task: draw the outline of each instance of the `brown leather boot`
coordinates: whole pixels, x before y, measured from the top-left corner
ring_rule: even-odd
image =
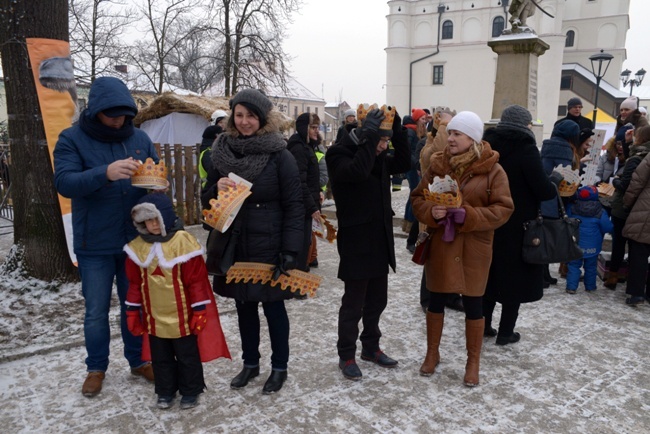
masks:
[[[105,377],[105,372],[93,371],[95,372],[88,372],[87,376],[83,384],[82,389],[82,394],[87,397],[93,397],[97,395],[102,389],[102,384]]]
[[[150,382],[154,382],[154,374],[151,362],[149,362],[144,364],[137,368],[131,368],[131,374],[135,376],[140,376],[144,378]]]
[[[466,320],[466,346],[468,355],[464,380],[464,384],[469,387],[473,387],[479,385],[479,376],[480,354],[483,340],[484,326],[485,319],[483,318],[475,320]]]
[[[427,311],[426,315],[427,335],[427,351],[425,359],[419,371],[420,375],[429,377],[434,374],[436,366],[438,365],[440,360],[439,351],[439,347],[444,321],[444,314],[434,313]]]
[[[566,278],[568,271],[568,267],[567,263],[560,263],[558,269],[559,274],[561,278]]]
[[[610,272],[604,284],[605,287],[612,290],[615,290],[618,282],[618,273],[616,272]]]

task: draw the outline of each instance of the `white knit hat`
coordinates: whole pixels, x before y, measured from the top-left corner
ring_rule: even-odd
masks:
[[[482,139],[484,129],[483,127],[483,123],[477,114],[469,111],[462,111],[452,118],[447,125],[447,131],[451,130],[455,130],[465,134],[475,141],[480,143]]]
[[[636,110],[638,107],[637,97],[635,96],[630,96],[623,101],[620,106],[621,109],[625,108],[631,110]]]

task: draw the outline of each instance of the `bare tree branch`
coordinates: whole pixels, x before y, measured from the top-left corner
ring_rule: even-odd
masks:
[[[123,54],[125,45],[122,39],[128,31],[129,27],[137,18],[136,10],[129,7],[129,0],[69,0],[69,10],[68,8],[71,53],[74,63],[77,78],[93,81],[96,77],[113,70],[114,66],[124,61]]]

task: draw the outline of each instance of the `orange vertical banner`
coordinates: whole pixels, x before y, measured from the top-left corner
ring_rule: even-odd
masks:
[[[76,86],[70,54],[69,43],[65,41],[39,38],[26,38],[27,46],[46,136],[50,157],[53,165],[53,151],[61,131],[71,126],[77,115],[77,103]],[[76,264],[76,257],[73,251],[71,211],[71,203],[69,199],[58,195],[69,253],[72,261]]]

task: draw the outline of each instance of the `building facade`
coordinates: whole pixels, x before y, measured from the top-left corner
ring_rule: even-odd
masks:
[[[415,107],[449,106],[457,110],[470,110],[476,112],[485,122],[491,118],[496,72],[497,56],[487,44],[489,40],[501,37],[502,30],[509,27],[508,0],[448,0],[440,2],[429,0],[390,0],[388,4],[388,36],[386,76],[386,100],[397,106],[400,112]],[[595,86],[574,93],[571,86],[560,93],[565,64],[580,64],[579,73],[593,76],[589,57],[602,49],[614,56],[603,79],[615,92],[618,88],[619,77],[626,54],[625,47],[626,33],[629,28],[629,0],[535,0],[552,18],[538,9],[526,22],[550,48],[538,60],[538,120],[544,124],[543,137],[549,137],[553,126],[569,96],[580,96],[583,100],[586,114]],[[615,102],[606,109],[613,116],[619,106]],[[618,104],[624,97],[622,93],[611,96]],[[528,77],[512,77],[516,81]]]

